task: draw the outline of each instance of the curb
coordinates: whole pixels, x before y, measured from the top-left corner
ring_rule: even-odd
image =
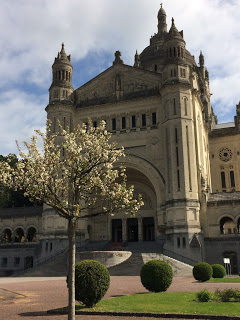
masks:
[[[119,316],[136,317],[141,318],[139,317],[160,318],[168,318],[189,319],[197,319],[216,320],[240,320],[240,316],[227,316],[221,315],[191,314],[185,314],[163,313],[145,313],[123,312],[118,312],[90,311],[76,311],[76,315],[89,315],[110,316]],[[64,311],[54,310],[49,310],[48,309],[47,314],[68,314]]]

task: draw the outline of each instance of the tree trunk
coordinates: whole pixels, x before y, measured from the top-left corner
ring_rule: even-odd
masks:
[[[69,308],[68,313],[68,320],[75,320],[75,253],[76,249],[75,236],[75,222],[71,219],[68,224],[68,229],[69,249],[69,259],[68,280],[68,292],[69,296],[68,307]]]

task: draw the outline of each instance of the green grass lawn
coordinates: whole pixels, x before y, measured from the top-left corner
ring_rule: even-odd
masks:
[[[240,277],[236,278],[212,278],[206,282],[221,283],[221,282],[224,283],[240,283]]]
[[[194,301],[196,297],[196,293],[185,292],[187,293],[179,292],[175,293],[167,292],[162,292],[160,293],[151,293],[137,294],[119,297],[101,301],[92,309],[87,309],[80,305],[77,305],[76,310],[84,310],[107,311],[137,312],[169,313],[198,314],[220,315],[239,316],[240,314],[240,303],[234,302],[200,302]]]

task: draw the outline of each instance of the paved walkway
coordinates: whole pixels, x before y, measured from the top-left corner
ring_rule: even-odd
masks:
[[[61,307],[67,305],[67,294],[66,279],[61,277],[59,278],[26,278],[0,278],[0,320],[25,320],[29,319],[40,320],[66,320],[68,316],[58,315],[47,315],[45,310]],[[136,276],[116,276],[111,278],[111,284],[105,298],[109,298],[129,294],[147,292],[140,282],[140,278]],[[178,291],[182,292],[187,291],[197,292],[204,288],[214,292],[217,288],[221,289],[228,288],[236,288],[240,290],[240,283],[221,283],[217,284],[213,283],[198,283],[191,277],[175,277],[168,291]],[[121,320],[133,319],[135,318],[121,317],[83,316],[77,315],[76,320],[111,320]],[[147,320],[148,318],[141,318],[141,320]]]

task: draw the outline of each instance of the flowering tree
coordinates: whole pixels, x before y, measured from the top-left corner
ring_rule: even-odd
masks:
[[[91,126],[79,126],[72,132],[63,129],[59,123],[59,134],[51,134],[51,122],[47,123],[47,133],[36,130],[37,135],[32,137],[31,143],[24,142],[27,152],[23,152],[18,144],[20,159],[13,168],[7,161],[0,162],[0,182],[15,190],[24,190],[24,194],[32,200],[39,200],[55,209],[58,214],[68,220],[69,258],[68,283],[69,297],[69,320],[75,320],[75,229],[77,220],[102,214],[109,214],[114,215],[115,212],[123,210],[124,212],[134,214],[143,204],[140,195],[137,200],[133,198],[133,186],[127,188],[125,168],[118,170],[113,168],[113,164],[124,155],[124,149],[116,149],[116,144],[109,141],[111,134],[106,132],[104,120],[97,129]],[[37,145],[37,136],[43,140],[44,151],[42,154]],[[92,210],[98,202],[102,204],[100,210]]]

